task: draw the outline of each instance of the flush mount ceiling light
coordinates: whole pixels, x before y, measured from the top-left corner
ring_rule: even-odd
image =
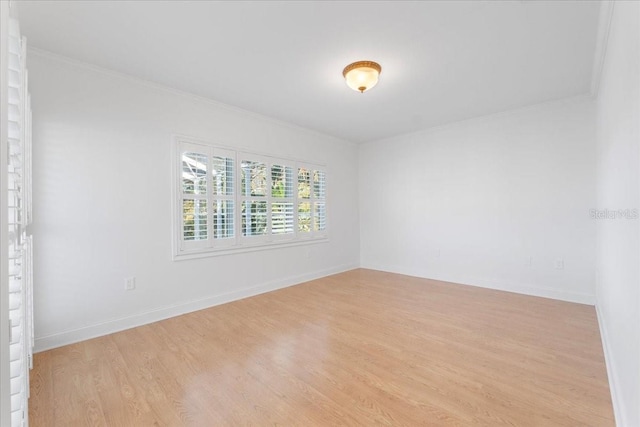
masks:
[[[378,63],[371,61],[358,61],[346,66],[342,72],[348,86],[353,89],[362,93],[371,89],[378,83],[378,77],[381,71],[381,67]]]

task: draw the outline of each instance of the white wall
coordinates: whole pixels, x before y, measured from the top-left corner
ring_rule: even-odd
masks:
[[[355,267],[358,263],[357,147],[350,143],[280,123],[255,115],[31,50],[29,57],[30,83],[34,108],[34,204],[36,349],[40,350],[129,327],[225,301]],[[171,152],[172,134],[182,134],[218,143],[327,165],[329,242],[310,245],[175,262],[171,261]],[[124,292],[124,279],[128,275],[137,277],[137,290]]]
[[[615,2],[597,101],[598,162],[597,169],[597,203],[600,210],[640,209],[640,4],[636,2]],[[597,221],[598,250],[597,255],[597,306],[605,348],[610,382],[618,426],[640,426],[640,226],[638,218],[632,219],[618,218]]]
[[[594,103],[585,97],[556,102],[458,123],[422,132],[361,145],[359,171],[360,177],[361,263],[363,267],[593,304],[595,289],[595,223],[589,218],[589,210],[595,206],[595,154]],[[556,269],[555,262],[559,257],[564,261],[564,269]]]

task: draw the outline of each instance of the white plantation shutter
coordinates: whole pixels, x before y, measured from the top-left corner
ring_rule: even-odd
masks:
[[[182,222],[181,227],[181,246],[185,251],[199,248],[206,248],[209,244],[208,192],[210,187],[209,172],[209,165],[210,157],[207,148],[191,144],[184,144],[181,148],[179,157],[181,176],[180,201]]]
[[[8,156],[7,165],[8,215],[8,274],[10,337],[9,349],[10,355],[10,392],[11,426],[26,426],[28,422],[27,402],[29,391],[29,370],[32,364],[33,340],[32,267],[32,239],[25,231],[31,220],[31,121],[30,100],[27,87],[27,76],[25,64],[26,48],[26,40],[21,37],[17,20],[11,19],[8,31],[8,85],[7,89],[8,101]]]
[[[316,166],[310,165],[300,165],[297,170],[297,233],[302,238],[321,238],[326,236],[327,224],[326,197],[326,175],[325,171],[320,169]]]
[[[236,159],[233,151],[216,148],[211,148],[211,183],[210,196],[212,235],[212,247],[226,247],[234,245],[236,241],[236,202],[235,198],[236,190]]]
[[[213,248],[227,247],[235,244],[236,231],[235,168],[235,152],[211,147],[205,145],[183,142],[178,145],[179,195],[178,201],[180,213],[179,247],[182,252],[209,250]]]
[[[272,240],[290,240],[295,237],[294,218],[295,195],[294,190],[294,167],[281,161],[276,161],[271,165],[270,178],[270,210]]]
[[[314,217],[313,224],[314,222],[313,231],[317,234],[323,234],[326,230],[326,175],[324,171],[318,170],[313,170],[313,200],[314,198],[313,207]]]
[[[297,169],[297,232],[299,236],[306,237],[310,237],[312,228],[312,205],[311,200],[312,196],[311,183],[311,175],[312,171],[309,167],[303,166]]]
[[[205,256],[218,251],[225,253],[235,250],[249,249],[324,239],[327,235],[326,174],[322,167],[270,156],[219,147],[185,137],[175,137],[174,166],[174,260]]]
[[[240,176],[239,188],[241,217],[241,232],[242,240],[248,244],[254,244],[268,241],[269,227],[269,197],[270,193],[269,178],[269,163],[267,158],[253,154],[245,153],[240,153],[238,164]]]

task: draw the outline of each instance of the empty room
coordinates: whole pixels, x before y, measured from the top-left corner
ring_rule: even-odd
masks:
[[[10,426],[597,426],[640,427],[640,1],[137,1],[133,0],[65,1],[0,0],[0,237],[0,427]]]

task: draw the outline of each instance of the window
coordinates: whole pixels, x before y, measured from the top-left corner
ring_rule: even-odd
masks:
[[[325,172],[320,170],[314,170],[313,175],[313,184],[314,192],[313,190],[314,206],[314,230],[320,232],[326,230],[326,211],[325,192],[326,194]]]
[[[241,170],[241,187],[242,209],[242,235],[246,237],[264,236],[268,233],[267,184],[267,164],[262,161],[242,159],[240,164]]]
[[[227,247],[235,245],[235,180],[234,176],[235,166],[235,153],[231,151],[207,146],[183,142],[180,146],[178,158],[178,165],[180,173],[178,178],[179,196],[180,225],[178,229],[179,241],[178,249],[180,253],[197,250],[206,250],[212,247]]]
[[[182,200],[183,212],[183,237],[185,241],[194,241],[207,240],[208,236],[207,215],[207,189],[208,179],[207,172],[209,160],[206,154],[194,152],[186,152],[182,154],[182,180],[183,196]]]
[[[320,166],[246,152],[227,149],[185,139],[180,137],[176,141],[176,168],[179,172],[175,183],[177,196],[176,219],[174,223],[174,257],[178,259],[230,251],[297,243],[326,238],[327,225],[325,170]]]
[[[326,188],[326,176],[324,171],[311,166],[298,167],[298,232],[302,234],[311,236],[316,233],[323,233],[326,229],[326,204],[325,200]]]
[[[293,195],[293,167],[284,165],[274,164],[271,167],[271,230],[273,235],[282,238],[293,235],[294,231],[294,205],[295,201]]]
[[[235,202],[234,197],[234,159],[233,154],[214,153],[212,160],[212,203],[213,239],[233,239],[234,235],[234,211]]]

